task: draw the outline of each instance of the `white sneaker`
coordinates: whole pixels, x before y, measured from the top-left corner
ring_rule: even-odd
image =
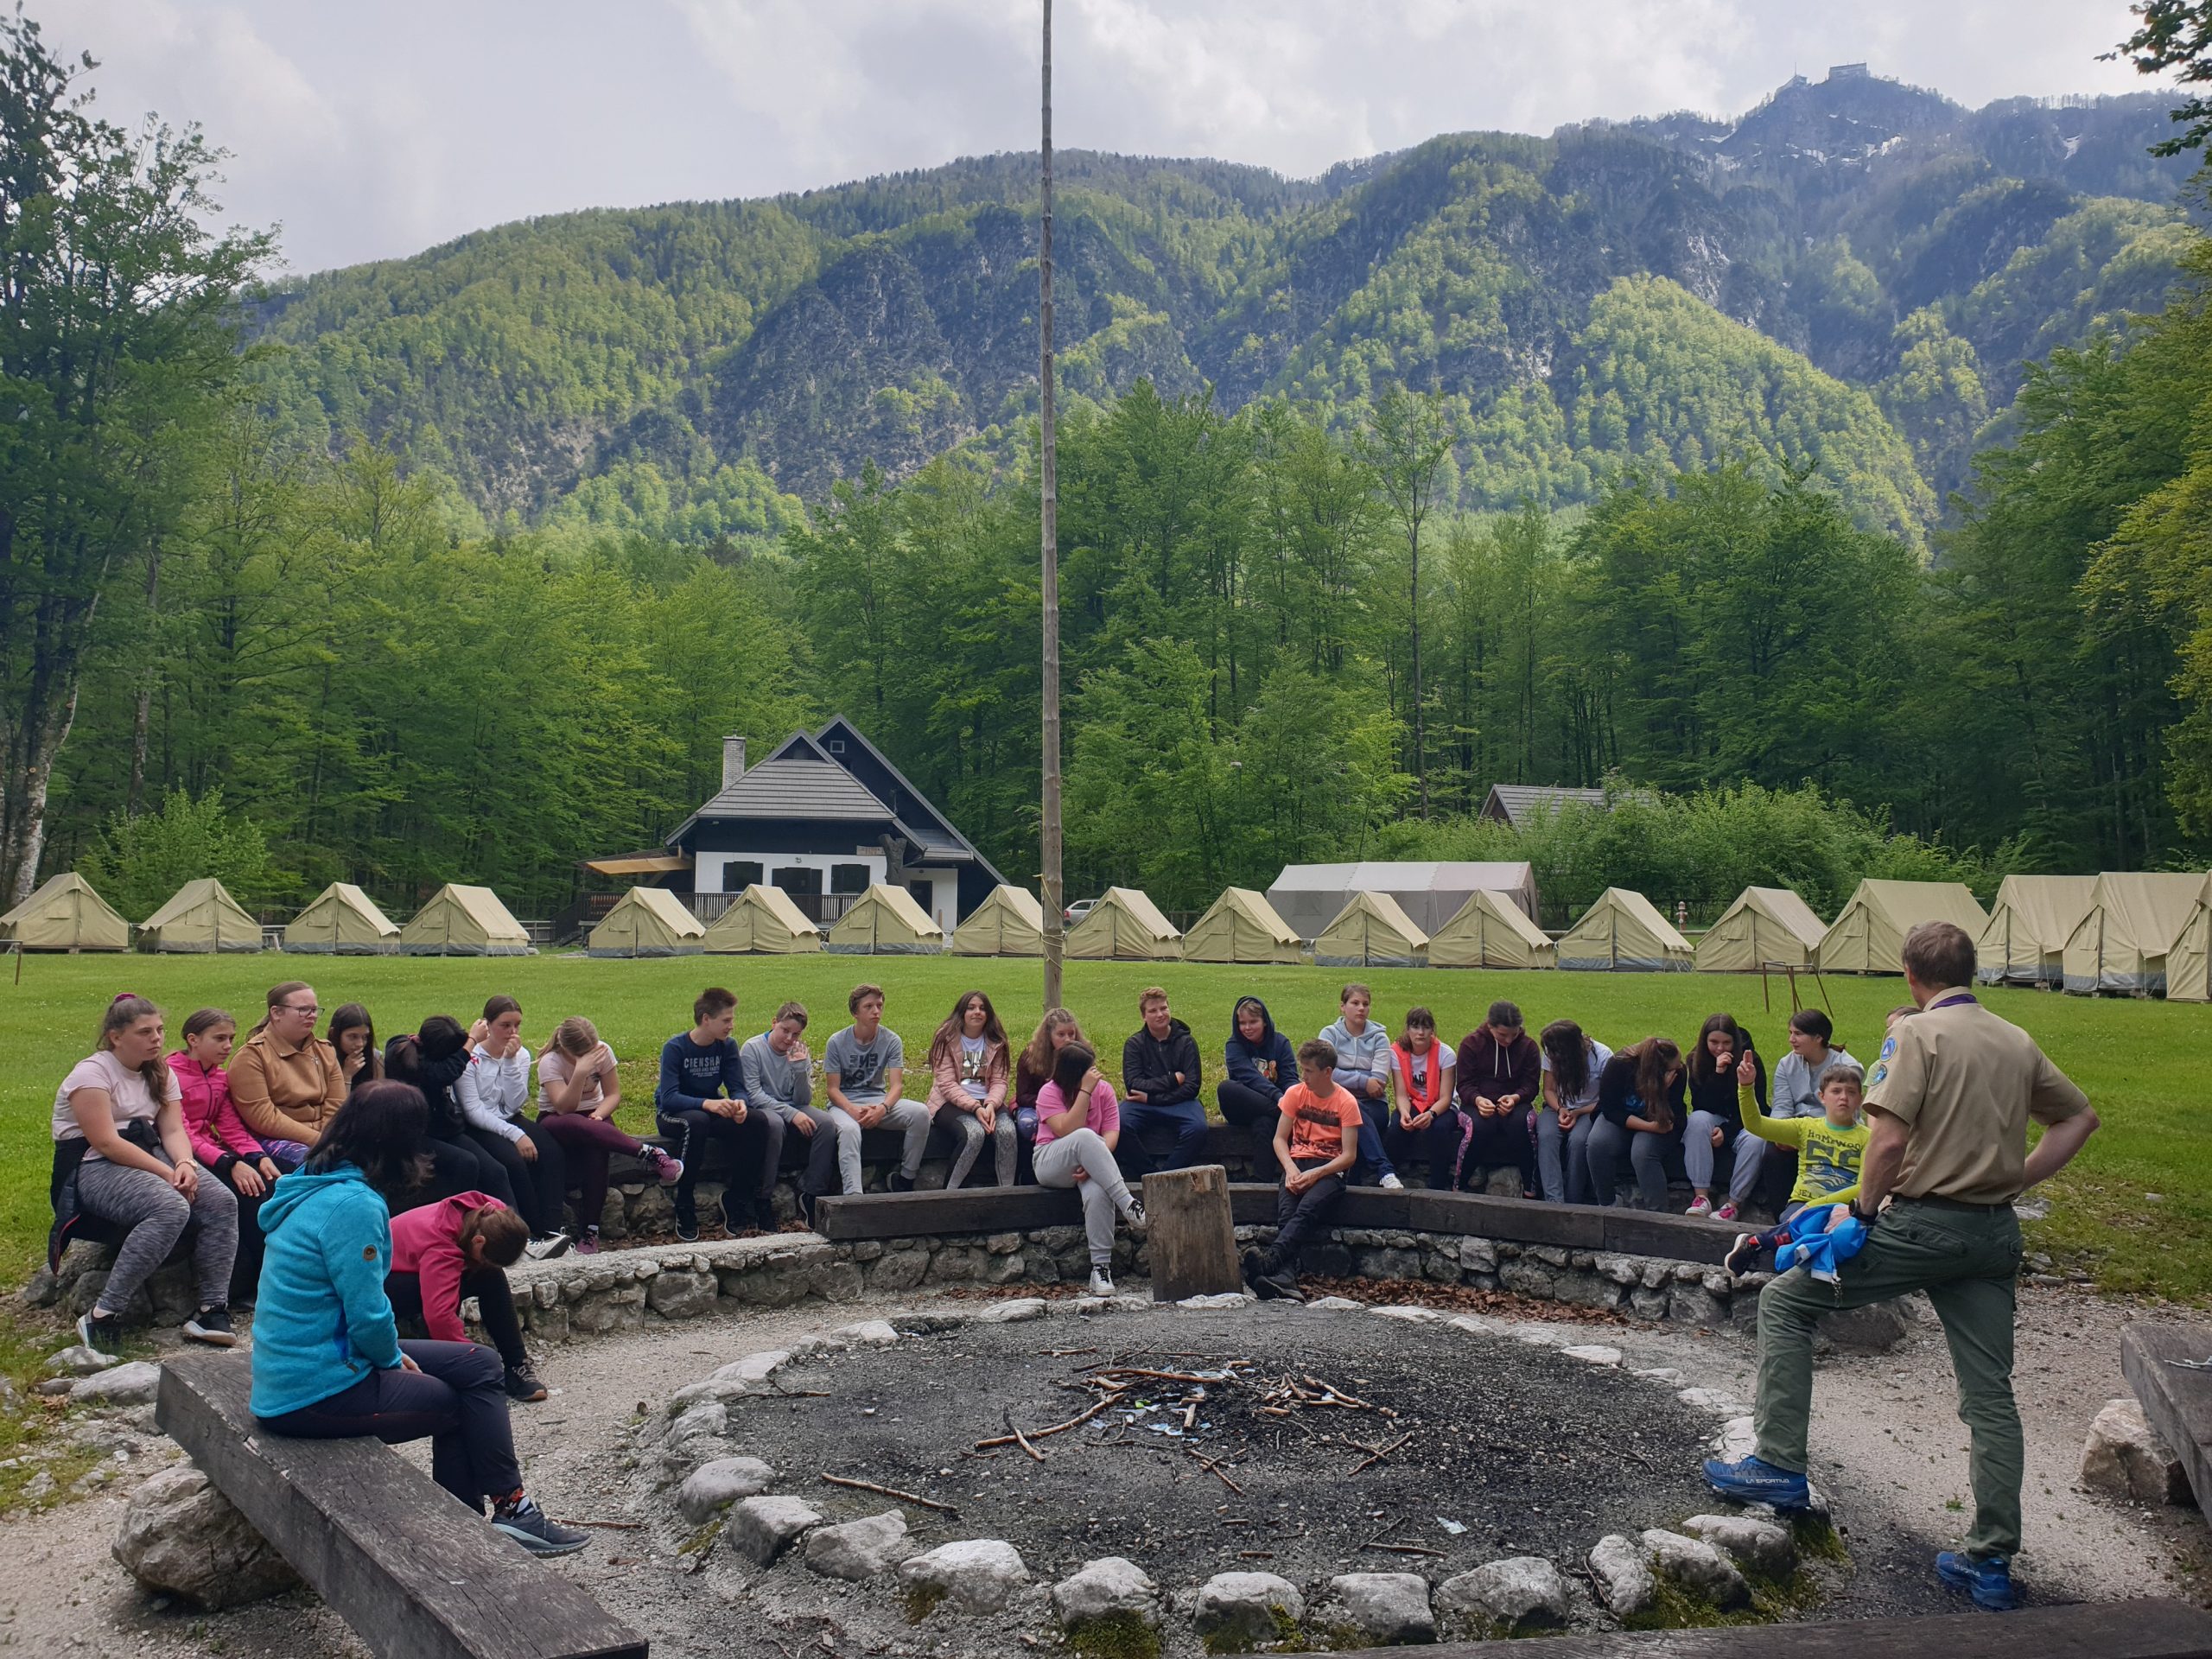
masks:
[[[1403,1189],[1404,1184],[1399,1177],[1395,1173],[1383,1175],[1377,1184],[1382,1190],[1395,1191]]]
[[[1147,1223],[1146,1212],[1141,1203],[1133,1198],[1125,1217],[1127,1223],[1133,1230],[1141,1231],[1146,1228]]]
[[[1107,1271],[1094,1267],[1090,1275],[1087,1293],[1093,1297],[1101,1298],[1112,1297],[1116,1293],[1114,1285]]]
[[[1713,1206],[1709,1197],[1700,1196],[1694,1198],[1685,1214],[1691,1217],[1703,1217],[1712,1213]]]
[[[530,1240],[524,1246],[524,1255],[532,1260],[544,1260],[556,1257],[567,1252],[572,1242],[569,1235],[565,1231],[557,1231],[541,1238]]]

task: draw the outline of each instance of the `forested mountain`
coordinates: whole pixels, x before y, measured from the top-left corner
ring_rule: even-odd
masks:
[[[1840,69],[1818,84],[1796,79],[1735,122],[1690,116],[1566,128],[1548,137],[1458,134],[1301,181],[1225,163],[1069,153],[1059,159],[1059,322],[1068,392],[1107,401],[1144,377],[1168,396],[1210,385],[1225,409],[1279,393],[1350,422],[1392,384],[1441,393],[1455,428],[1460,505],[1587,501],[1624,463],[1815,460],[1864,524],[1919,538],[2018,388],[2024,362],[2080,340],[2095,319],[2158,308],[2187,235],[2173,200],[2188,164],[2145,155],[2168,124],[2158,94],[2055,105],[2012,99],[1969,111],[1933,93]],[[449,478],[491,524],[596,522],[700,541],[772,534],[871,459],[894,478],[962,445],[1002,462],[1035,398],[1034,160],[997,156],[769,200],[571,213],[487,230],[413,257],[312,276],[259,296],[260,372],[285,426],[336,448],[359,434]]]

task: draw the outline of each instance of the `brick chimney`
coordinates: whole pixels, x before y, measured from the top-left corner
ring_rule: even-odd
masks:
[[[721,787],[726,790],[741,779],[746,772],[747,739],[741,734],[729,734],[724,736]]]

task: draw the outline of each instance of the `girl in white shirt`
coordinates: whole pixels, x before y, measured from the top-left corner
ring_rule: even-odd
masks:
[[[534,1260],[556,1256],[569,1249],[571,1236],[561,1227],[567,1183],[566,1159],[559,1141],[522,1116],[531,1094],[531,1055],[519,1037],[522,1017],[519,1003],[508,995],[495,995],[486,1001],[482,1017],[486,1034],[472,1047],[469,1064],[454,1090],[464,1119],[467,1139],[505,1170],[521,1213],[532,1232],[525,1253]]]

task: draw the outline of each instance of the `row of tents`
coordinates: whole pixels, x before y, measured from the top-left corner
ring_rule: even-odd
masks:
[[[449,883],[431,897],[403,928],[394,925],[358,886],[334,882],[282,931],[281,949],[299,954],[528,955],[535,950],[527,931],[488,887]],[[0,945],[48,951],[122,951],[134,944],[131,926],[82,878],[71,872],[53,877],[21,904],[0,916]],[[138,949],[167,953],[257,952],[264,949],[264,929],[214,878],[190,880],[138,926],[135,942]]]

